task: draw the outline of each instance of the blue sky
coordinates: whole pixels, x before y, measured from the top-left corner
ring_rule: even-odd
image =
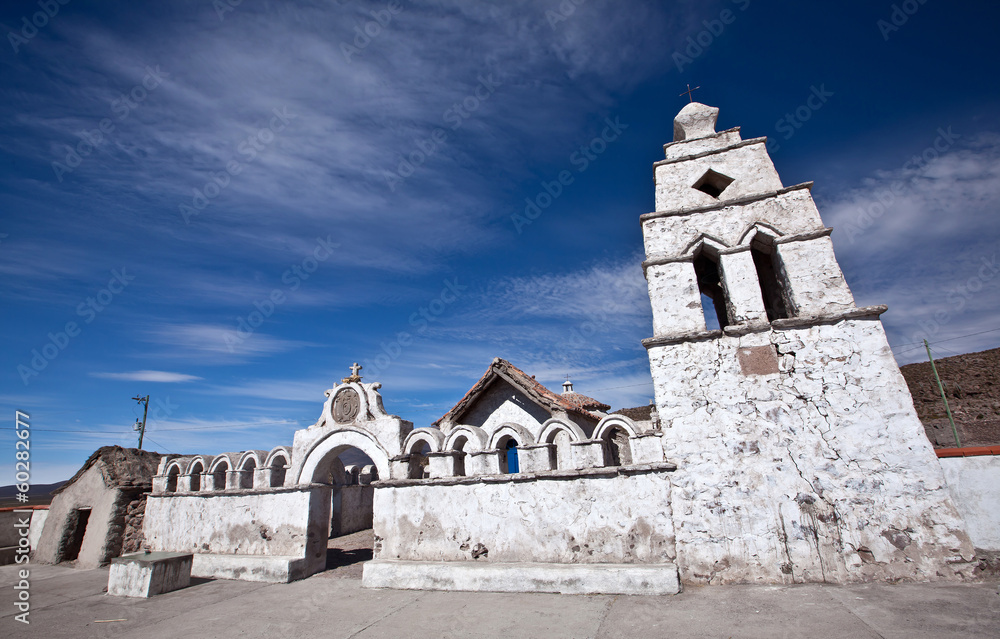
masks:
[[[31,414],[34,482],[64,480],[101,444],[134,445],[135,395],[152,395],[146,447],[163,452],[210,453],[291,444],[293,432],[316,421],[327,389],[359,360],[367,381],[380,381],[387,409],[423,426],[445,413],[499,355],[556,389],[568,373],[579,390],[620,408],[648,403],[653,391],[642,339],[651,335],[651,314],[642,276],[640,215],[653,209],[652,163],[661,157],[686,85],[700,86],[695,99],[721,108],[719,128],[741,126],[744,137],[766,136],[785,185],[815,180],[813,191],[858,304],[889,304],[884,322],[900,364],[925,357],[914,343],[927,336],[940,356],[996,347],[1000,225],[1000,86],[996,81],[998,5],[985,2],[765,2],[758,0],[679,2],[295,2],[52,2],[6,1],[0,10],[0,234],[0,297],[3,301],[0,403],[12,426],[15,408]],[[0,444],[13,450],[12,428],[3,428]],[[554,185],[563,170],[573,182]]]

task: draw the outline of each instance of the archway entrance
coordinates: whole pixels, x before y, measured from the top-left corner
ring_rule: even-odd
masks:
[[[388,477],[388,456],[371,436],[355,430],[345,430],[332,433],[315,445],[307,457],[299,477],[299,483],[319,483],[331,486],[331,515],[327,525],[328,548],[326,568],[351,577],[361,577],[361,563],[372,558],[374,539],[372,529],[374,488],[371,483],[381,477]]]

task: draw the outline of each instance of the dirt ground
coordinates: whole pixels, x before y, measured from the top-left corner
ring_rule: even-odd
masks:
[[[934,360],[958,430],[962,446],[981,446],[1000,445],[1000,348]],[[949,448],[957,446],[950,426],[940,392],[929,362],[902,365],[901,371],[909,387],[917,411],[929,439],[935,448]]]
[[[362,531],[339,537],[331,538],[328,543],[327,564],[326,571],[320,573],[317,577],[337,579],[361,579],[363,563],[373,558],[374,535],[372,528]]]

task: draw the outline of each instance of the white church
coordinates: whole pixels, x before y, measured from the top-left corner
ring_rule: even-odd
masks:
[[[611,407],[573,391],[571,383],[554,393],[508,362],[497,358],[464,397],[432,427],[421,428],[384,410],[378,380],[364,380],[358,367],[329,391],[316,424],[297,432],[292,446],[217,455],[163,457],[145,507],[144,544],[152,551],[194,552],[192,575],[277,582],[301,579],[324,569],[330,532],[368,523],[347,524],[346,494],[365,494],[374,531],[374,559],[364,564],[364,586],[393,588],[645,594],[677,593],[687,584],[962,580],[973,575],[974,550],[885,337],[880,318],[886,306],[857,307],[835,257],[830,235],[810,195],[811,183],[783,186],[765,147],[766,138],[742,139],[738,128],[716,132],[717,109],[691,102],[674,119],[674,137],[655,166],[655,210],[641,216],[646,258],[642,264],[653,312],[652,336],[645,340],[656,403],[644,420],[607,412]],[[368,468],[345,467],[337,457],[354,447],[373,460]],[[707,309],[718,321],[706,324]]]

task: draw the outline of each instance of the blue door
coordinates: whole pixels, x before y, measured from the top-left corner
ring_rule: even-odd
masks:
[[[519,472],[519,467],[517,446],[517,442],[512,439],[509,439],[506,444],[507,472],[512,474]]]

